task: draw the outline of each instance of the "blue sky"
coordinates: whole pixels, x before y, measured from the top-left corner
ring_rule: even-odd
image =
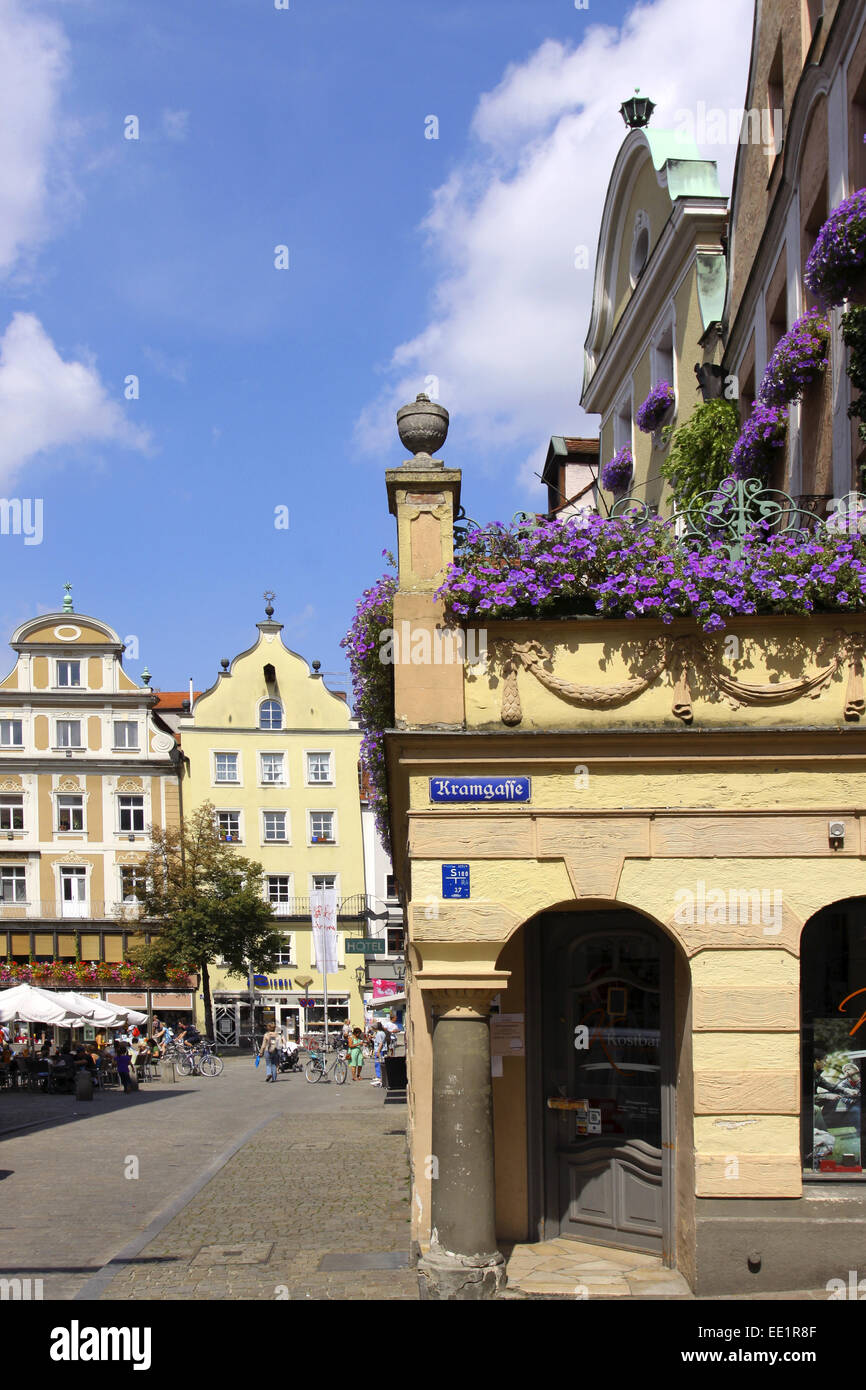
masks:
[[[426,388],[452,410],[451,433],[442,455],[464,472],[464,506],[480,520],[543,504],[537,470],[551,434],[593,429],[578,407],[592,272],[575,270],[575,246],[586,244],[593,260],[607,175],[625,131],[616,108],[637,84],[660,104],[653,124],[671,125],[700,100],[724,108],[743,103],[752,4],[728,0],[719,40],[704,53],[691,0],[660,0],[639,6],[565,0],[291,0],[288,11],[254,0],[0,0],[0,494],[43,501],[43,542],[0,534],[0,623],[4,637],[32,613],[58,608],[68,579],[77,610],[102,617],[139,644],[131,675],[149,666],[155,687],[208,686],[223,658],[250,645],[270,587],[287,644],[332,671],[345,667],[339,644],[358,594],[382,572],[381,550],[395,542],[382,474],[404,459],[393,421],[395,407]],[[734,148],[707,149],[728,188]],[[289,246],[289,269],[274,268],[278,245]],[[277,507],[289,508],[288,530],[273,525]],[[129,376],[139,378],[139,399],[124,398]]]

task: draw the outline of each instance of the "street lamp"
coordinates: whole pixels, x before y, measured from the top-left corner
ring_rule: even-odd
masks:
[[[395,978],[399,983],[405,980],[405,958],[401,958],[395,962],[394,969]]]
[[[365,966],[360,965],[355,969],[355,974],[358,986],[361,1006],[361,1012],[362,1024],[364,1019],[364,1009],[363,990],[366,974],[366,970]]]

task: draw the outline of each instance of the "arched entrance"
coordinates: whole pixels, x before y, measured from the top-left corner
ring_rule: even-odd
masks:
[[[537,1062],[529,1079],[529,1133],[535,1132],[535,1200],[543,1240],[563,1235],[592,1242],[669,1256],[672,1248],[675,1047],[674,1042],[674,948],[668,937],[648,919],[628,909],[546,912],[527,926],[527,1024]]]

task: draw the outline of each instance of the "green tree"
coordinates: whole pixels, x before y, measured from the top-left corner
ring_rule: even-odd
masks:
[[[739,412],[736,403],[723,399],[713,399],[698,406],[687,421],[675,430],[668,454],[661,466],[661,472],[671,487],[678,510],[685,511],[700,493],[713,488],[728,475],[730,456],[740,431]]]
[[[262,891],[263,868],[259,863],[239,856],[233,846],[220,840],[213,805],[205,802],[176,830],[153,829],[153,846],[145,863],[146,887],[142,895],[144,922],[153,939],[135,950],[135,960],[153,978],[164,978],[166,967],[177,966],[200,971],[208,1037],[213,1037],[213,1016],[208,967],[220,957],[234,973],[245,975],[249,967],[256,973],[273,969],[283,939],[275,928],[272,910]]]

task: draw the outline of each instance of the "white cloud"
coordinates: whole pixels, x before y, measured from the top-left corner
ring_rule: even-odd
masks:
[[[143,355],[159,375],[166,377],[180,384],[186,384],[189,364],[187,360],[182,358],[174,358],[158,349],[143,346]]]
[[[472,122],[473,147],[435,194],[422,230],[437,267],[429,321],[414,338],[396,347],[385,373],[388,385],[362,412],[355,429],[361,449],[379,455],[395,447],[394,411],[423,389],[427,375],[438,377],[440,398],[452,414],[452,435],[490,467],[498,457],[513,471],[515,448],[526,457],[526,478],[539,466],[549,434],[595,432],[596,417],[586,417],[578,406],[583,370],[583,346],[591,307],[593,268],[604,197],[615,158],[625,132],[617,107],[641,81],[656,104],[653,127],[673,129],[699,101],[723,108],[742,106],[746,87],[753,0],[726,0],[724,23],[714,27],[712,44],[697,30],[693,0],[657,0],[633,8],[620,30],[598,24],[588,29],[578,46],[547,41],[523,63],[510,65],[496,89],[481,96]],[[735,146],[701,150],[718,161],[723,192],[730,188]],[[575,247],[589,247],[589,269],[575,269]]]
[[[130,421],[122,406],[109,398],[93,363],[63,360],[35,315],[17,312],[0,340],[0,478],[3,487],[34,457],[48,451],[94,443],[113,443],[144,451],[148,446],[148,433]]]
[[[7,273],[48,235],[48,208],[58,171],[56,155],[63,142],[57,114],[59,91],[67,68],[67,43],[61,27],[51,20],[32,14],[20,0],[0,0],[0,273]]]

